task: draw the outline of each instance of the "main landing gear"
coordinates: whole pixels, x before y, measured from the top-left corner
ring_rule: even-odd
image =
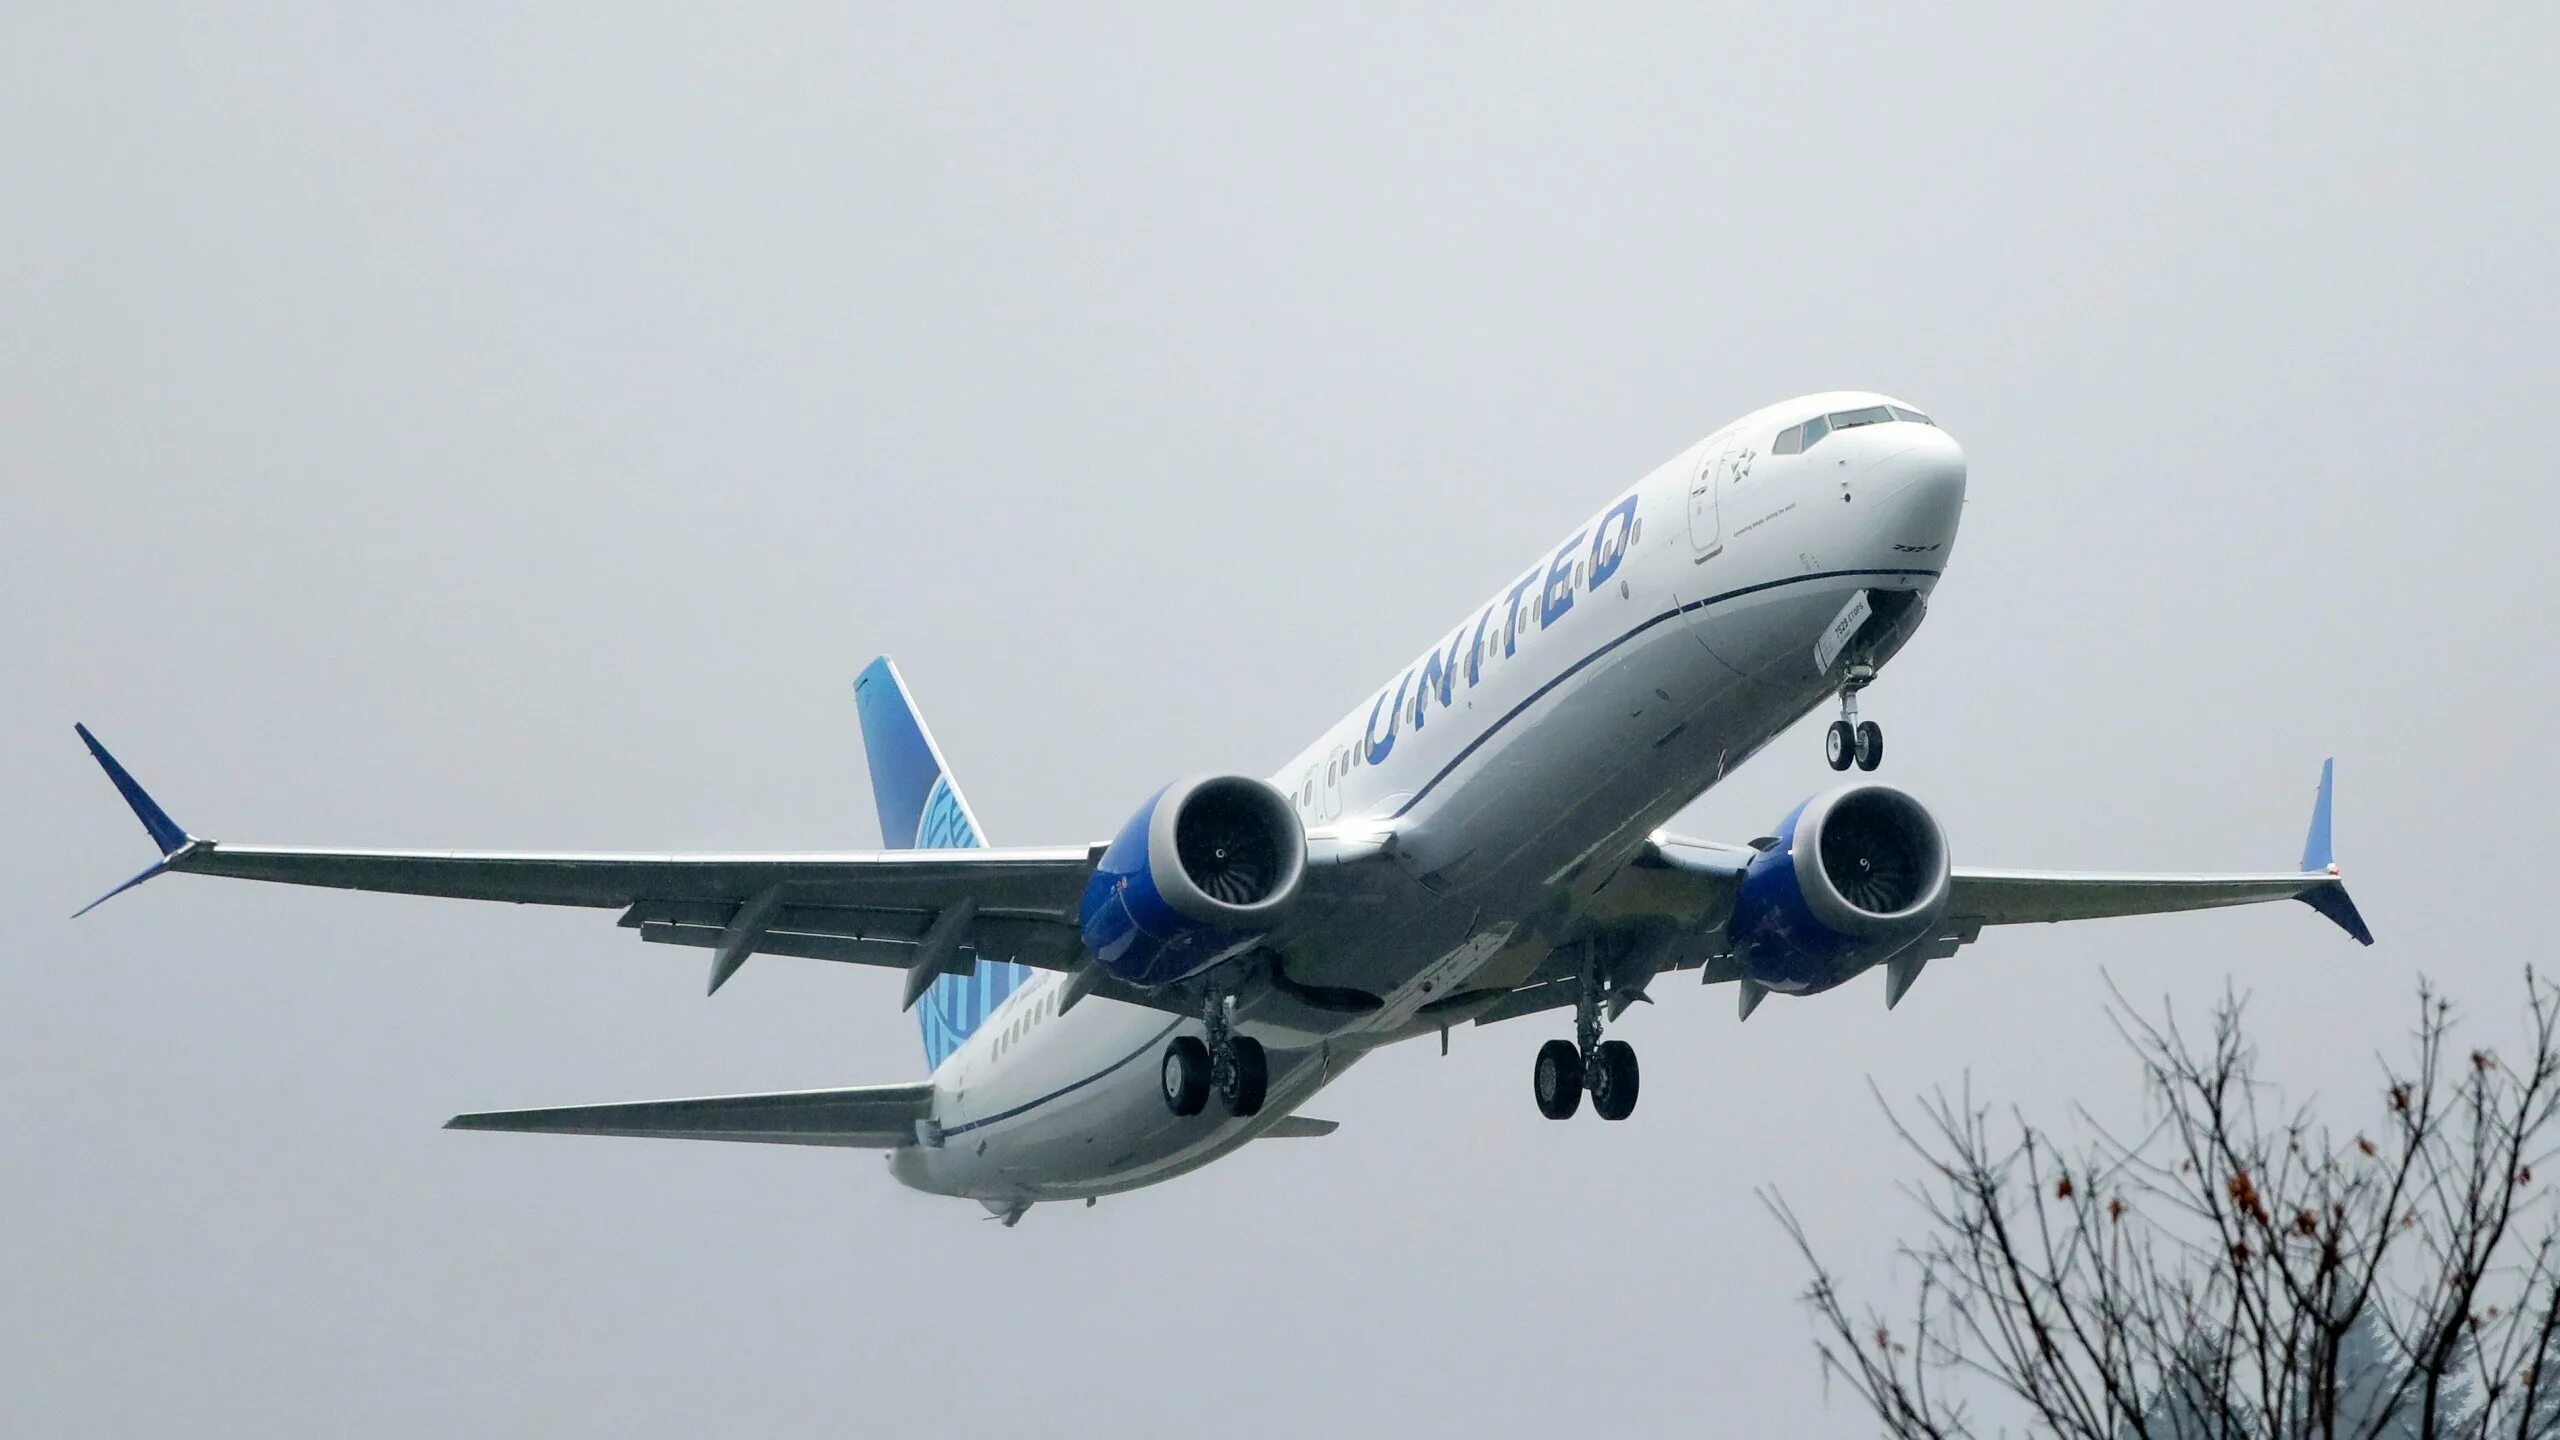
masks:
[[[1207,1038],[1185,1035],[1170,1040],[1161,1059],[1161,1092],[1170,1112],[1179,1117],[1193,1116],[1202,1112],[1211,1093],[1216,1092],[1226,1112],[1241,1119],[1256,1115],[1264,1107],[1269,1081],[1267,1052],[1258,1040],[1234,1033],[1231,1026],[1232,997],[1213,993],[1204,1006],[1203,1020]]]
[[[1597,975],[1585,975],[1576,1007],[1576,1040],[1553,1039],[1539,1049],[1533,1072],[1533,1088],[1538,1108],[1547,1119],[1562,1120],[1575,1114],[1587,1089],[1595,1111],[1603,1120],[1620,1121],[1631,1115],[1638,1099],[1640,1076],[1635,1050],[1626,1041],[1602,1040],[1601,983]]]
[[[1854,764],[1863,771],[1875,771],[1880,765],[1885,751],[1881,728],[1874,721],[1859,721],[1857,714],[1857,694],[1875,681],[1876,671],[1870,663],[1851,664],[1840,688],[1842,718],[1831,723],[1826,732],[1826,759],[1834,771],[1846,771]]]

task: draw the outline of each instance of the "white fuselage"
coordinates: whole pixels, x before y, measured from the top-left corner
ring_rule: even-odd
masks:
[[[1882,423],[1838,430],[1799,454],[1772,453],[1776,436],[1810,417],[1896,403],[1875,394],[1806,396],[1744,417],[1666,461],[1525,568],[1272,777],[1314,834],[1388,833],[1412,903],[1309,917],[1290,976],[1302,984],[1352,984],[1384,1000],[1315,1034],[1298,1027],[1265,1031],[1272,1084],[1259,1116],[1172,1115],[1161,1096],[1157,1059],[1169,1036],[1202,1027],[1144,1006],[1090,1000],[1060,1012],[1061,975],[1044,974],[1022,987],[934,1073],[940,1143],[891,1151],[891,1170],[907,1185],[1003,1206],[1112,1193],[1168,1178],[1229,1152],[1280,1120],[1370,1048],[1429,1029],[1416,1012],[1473,984],[1515,983],[1588,897],[1672,815],[1832,693],[1838,672],[1817,664],[1817,642],[1855,593],[1911,597],[1880,665],[1909,633],[1948,558],[1964,503],[1964,457],[1946,432],[1926,423]]]

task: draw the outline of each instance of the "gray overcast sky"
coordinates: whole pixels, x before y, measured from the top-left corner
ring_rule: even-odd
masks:
[[[1865,1295],[1891,1283],[1904,1173],[1869,1098],[1944,1085],[2129,1115],[2140,1099],[2103,1016],[2104,980],[2201,1008],[2230,980],[2250,990],[2275,1065],[2354,1115],[2427,970],[2503,1036],[2551,887],[2554,665],[2555,20],[2539,7],[2327,6],[2264,22],[2154,8],[1602,10],[388,8],[240,13],[17,3],[0,10],[0,629],[0,1430],[11,1434],[1106,1433],[1541,1435],[1591,1416],[1643,1433],[1866,1434],[1816,1376],[1794,1262],[1752,1196],[1782,1186]],[[1747,407],[1831,386],[1882,387],[1933,410],[1970,451],[1970,509],[1931,622],[1866,703],[1969,862],[2176,868],[2290,863],[2322,755],[2340,756],[2339,847],[2383,945],[2360,951],[2302,908],[1999,934],[1934,970],[1890,1019],[1875,980],[1733,1023],[1731,991],[1670,988],[1622,1027],[1646,1058],[1646,1106],[1627,1127],[1539,1122],[1527,1091],[1538,1020],[1379,1056],[1320,1100],[1339,1135],[1250,1151],[1174,1185],[998,1230],[969,1206],[899,1192],[869,1155],[439,1133],[457,1109],[910,1078],[921,1062],[892,977],[767,958],[707,1003],[699,956],[638,947],[601,917],[170,879],[67,923],[150,850],[69,732],[85,718],[192,829],[270,842],[706,848],[841,847],[874,840],[848,682],[872,653],[895,653],[998,841],[1092,839],[1177,771],[1275,766],[1619,485]],[[1686,829],[1743,839],[1827,782],[1814,721],[1689,812]]]

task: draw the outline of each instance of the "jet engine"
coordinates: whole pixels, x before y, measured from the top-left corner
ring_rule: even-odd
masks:
[[[1771,990],[1800,994],[1823,991],[1895,956],[1931,931],[1944,916],[1949,900],[1950,855],[1941,828],[1922,803],[1896,787],[1861,783],[1818,794],[1795,808],[1744,871],[1730,921],[1729,938],[1747,979]]]
[[[1236,775],[1209,775],[1180,780],[1151,797],[1124,826],[1102,855],[1081,899],[1080,924],[1087,951],[1112,975],[1135,986],[1154,987],[1179,981],[1239,952],[1268,931],[1296,895],[1306,870],[1306,840],[1300,820],[1286,798],[1262,780]]]

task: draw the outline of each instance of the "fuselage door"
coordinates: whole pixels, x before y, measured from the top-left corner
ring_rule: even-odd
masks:
[[[1692,542],[1694,561],[1703,561],[1720,552],[1722,545],[1719,516],[1718,483],[1725,455],[1734,443],[1730,434],[1713,438],[1701,447],[1689,485],[1689,531]]]

